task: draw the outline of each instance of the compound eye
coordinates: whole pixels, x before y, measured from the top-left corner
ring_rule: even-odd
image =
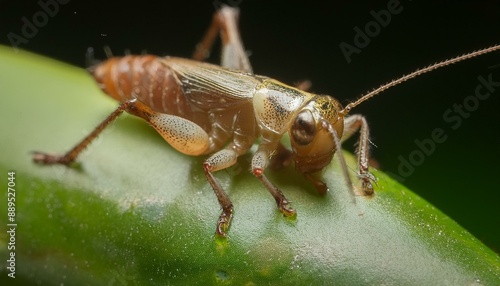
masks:
[[[316,126],[314,118],[310,110],[304,110],[299,113],[294,122],[291,129],[291,133],[293,141],[299,145],[304,146],[310,144],[313,140],[315,136],[316,132]]]

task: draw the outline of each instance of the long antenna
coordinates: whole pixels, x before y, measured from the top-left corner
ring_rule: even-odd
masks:
[[[417,70],[409,74],[403,76],[379,87],[370,92],[363,95],[355,101],[346,105],[346,106],[340,113],[341,115],[345,115],[351,111],[354,107],[387,89],[391,88],[408,80],[418,76],[436,69],[456,63],[465,60],[481,55],[495,51],[500,49],[500,45],[494,45],[494,46],[469,53],[450,59],[437,63],[431,65]]]

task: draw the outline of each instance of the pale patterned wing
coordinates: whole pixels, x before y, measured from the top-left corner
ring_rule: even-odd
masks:
[[[252,100],[256,87],[266,78],[228,69],[215,65],[186,59],[171,57],[167,57],[162,60],[175,74],[176,78],[183,90],[185,97],[195,106],[203,110],[214,110],[237,106]]]

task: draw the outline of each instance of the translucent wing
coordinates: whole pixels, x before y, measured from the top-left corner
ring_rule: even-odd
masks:
[[[174,72],[175,76],[183,90],[184,95],[189,101],[193,105],[203,110],[214,110],[232,107],[251,101],[256,88],[262,81],[265,77],[258,76],[224,68],[219,66],[192,60],[170,57],[165,57],[162,62]]]

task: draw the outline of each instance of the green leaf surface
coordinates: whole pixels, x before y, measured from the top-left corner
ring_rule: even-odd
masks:
[[[372,171],[378,180],[375,197],[352,197],[344,183],[336,160],[325,170],[324,179],[331,190],[322,198],[292,167],[269,173],[270,179],[284,191],[299,214],[295,220],[285,218],[277,211],[274,200],[264,187],[248,172],[251,154],[241,157],[236,166],[215,174],[234,202],[235,213],[228,240],[215,240],[214,231],[220,208],[211,188],[204,177],[201,165],[204,158],[190,157],[178,153],[141,120],[125,115],[105,131],[80,158],[77,168],[35,165],[31,160],[30,151],[65,152],[89,132],[118,105],[102,94],[90,76],[83,70],[31,54],[0,46],[0,133],[2,137],[0,152],[0,184],[3,190],[0,211],[0,255],[5,266],[10,253],[7,220],[7,199],[8,171],[15,172],[16,208],[15,279],[8,277],[9,270],[5,267],[0,270],[0,284],[87,285],[153,285],[180,284],[259,285],[264,284],[301,285],[500,285],[500,257],[434,207],[379,171]],[[355,165],[352,155],[346,154],[350,167]]]

